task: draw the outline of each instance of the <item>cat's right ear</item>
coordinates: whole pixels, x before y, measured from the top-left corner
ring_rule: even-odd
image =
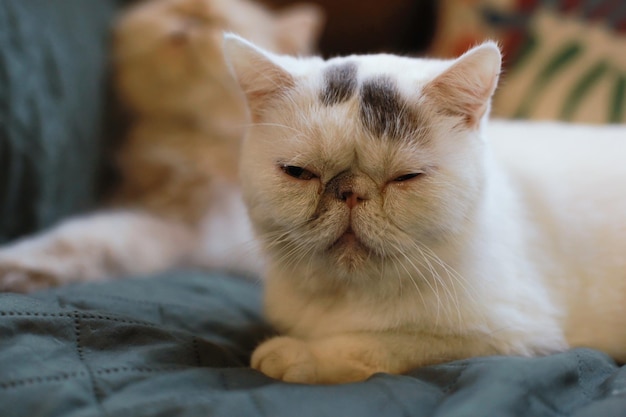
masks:
[[[501,53],[496,43],[489,41],[470,50],[454,61],[451,66],[427,85],[424,89],[424,93],[436,100],[445,112],[463,118],[468,127],[476,128],[480,123],[481,119],[489,112],[490,100],[496,88],[501,67]]]
[[[226,60],[247,99],[253,118],[257,118],[261,110],[271,99],[279,96],[287,90],[295,86],[294,78],[286,69],[276,62],[277,58],[274,54],[263,50],[235,34],[225,34],[224,39],[224,52]]]

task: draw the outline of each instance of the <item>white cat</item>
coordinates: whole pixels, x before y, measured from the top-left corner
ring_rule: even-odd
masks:
[[[406,58],[388,55],[353,56],[324,60],[317,58],[298,59],[269,53],[232,34],[226,37],[225,53],[247,98],[254,123],[244,144],[241,165],[242,191],[255,232],[267,257],[265,307],[268,320],[284,335],[262,343],[253,354],[252,366],[273,377],[292,382],[331,383],[361,380],[378,371],[400,373],[415,367],[467,357],[497,354],[528,356],[560,351],[572,346],[600,348],[623,362],[626,358],[626,126],[592,127],[486,121],[500,71],[501,55],[496,45],[488,42],[451,61]]]

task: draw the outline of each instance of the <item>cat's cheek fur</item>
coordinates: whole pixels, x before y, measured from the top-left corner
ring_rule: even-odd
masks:
[[[428,243],[429,238],[444,239],[461,233],[471,221],[472,215],[478,208],[485,191],[484,186],[487,174],[484,168],[484,162],[488,156],[484,141],[478,134],[467,128],[461,128],[455,124],[455,117],[441,117],[440,124],[431,129],[431,144],[428,150],[428,160],[433,161],[433,166],[428,168],[423,178],[418,178],[411,185],[397,187],[389,186],[386,194],[386,212],[394,222],[402,225],[404,229],[423,243]]]
[[[266,225],[256,229],[261,233],[260,239],[264,239],[263,233],[270,233],[277,227],[293,229],[314,215],[314,202],[318,197],[318,180],[299,181],[287,178],[285,174],[274,169],[257,171],[257,180],[251,182],[246,186],[249,190],[245,193],[248,212],[257,225]],[[280,193],[273,192],[280,189]]]

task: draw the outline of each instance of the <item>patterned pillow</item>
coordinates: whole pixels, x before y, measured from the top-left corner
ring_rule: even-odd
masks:
[[[626,2],[609,0],[442,0],[438,28],[430,53],[439,56],[452,56],[487,38],[497,39],[503,47],[506,67],[493,106],[495,115],[505,117],[540,119],[554,119],[591,123],[626,123]]]

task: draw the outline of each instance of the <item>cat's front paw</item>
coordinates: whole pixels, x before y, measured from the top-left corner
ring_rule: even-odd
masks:
[[[24,293],[33,291],[58,285],[59,281],[58,277],[50,271],[41,270],[23,265],[21,263],[8,260],[0,259],[0,292],[15,292]]]
[[[254,352],[252,356],[251,363],[252,367],[271,377],[288,382],[305,383],[314,383],[318,382],[318,372],[316,360],[308,345],[304,341],[289,337],[275,337],[261,344]]]

